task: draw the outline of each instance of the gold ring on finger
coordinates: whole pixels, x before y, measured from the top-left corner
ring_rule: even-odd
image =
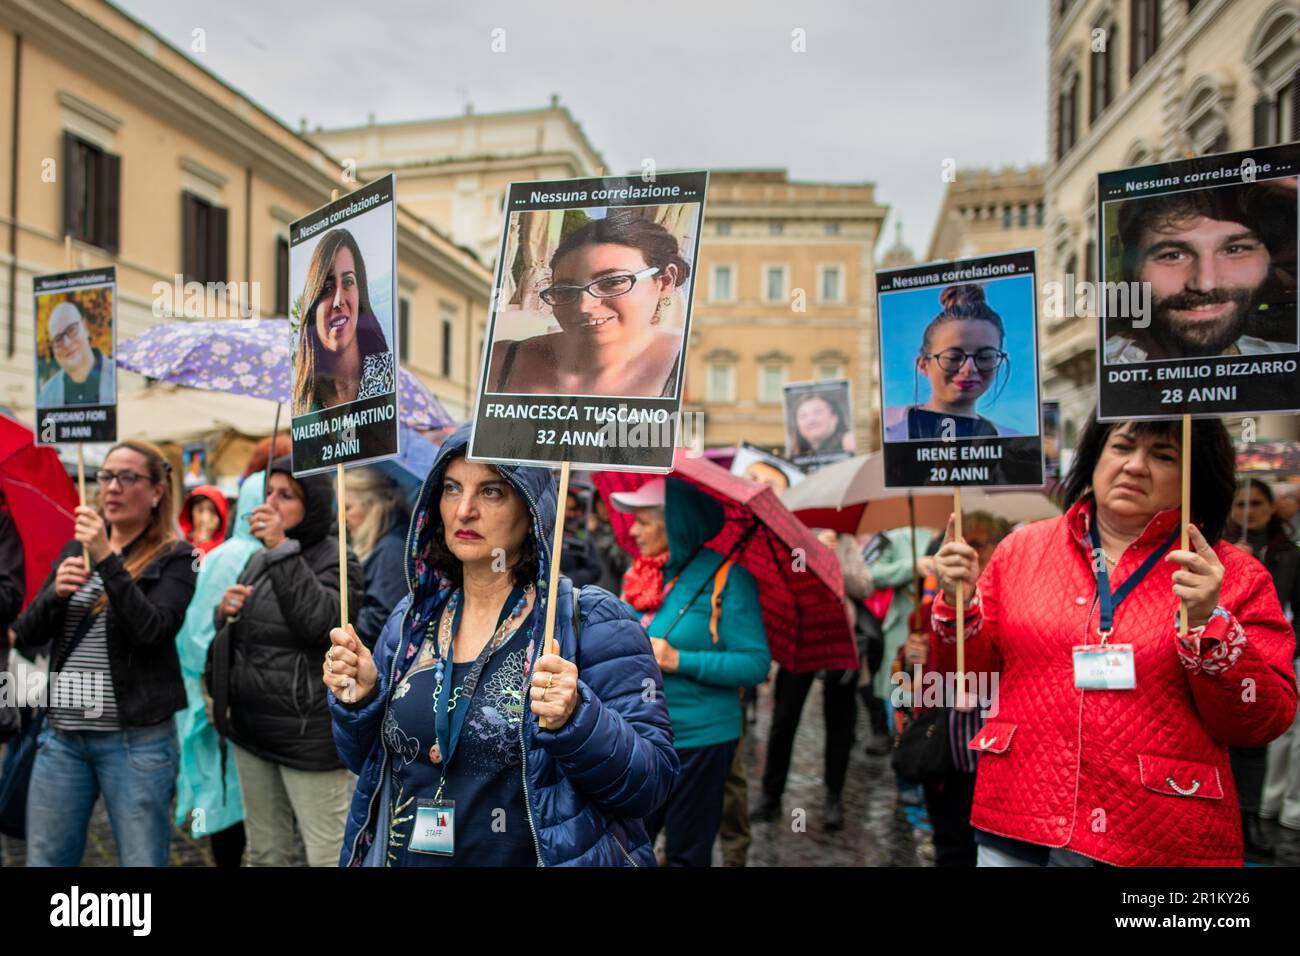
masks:
[[[548,682],[545,689],[549,689],[553,685],[554,673],[550,672],[548,675]]]
[[[539,697],[539,702],[543,702],[546,700],[546,696],[549,686],[543,688],[543,692],[540,698]]]

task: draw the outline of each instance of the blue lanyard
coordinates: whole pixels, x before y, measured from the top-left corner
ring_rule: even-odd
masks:
[[[447,669],[445,680],[446,686],[441,687],[435,707],[435,730],[442,758],[443,777],[457,745],[465,719],[484,668],[493,651],[493,638],[524,594],[524,589],[516,586],[503,606],[493,633],[473,663],[471,669],[462,686],[462,694],[453,713],[450,707],[452,677],[454,638],[458,630],[464,606],[463,599],[454,608],[452,622],[452,641],[448,647],[448,659],[443,663]]]
[[[1113,594],[1110,589],[1104,554],[1101,549],[1100,541],[1094,518],[1093,525],[1090,529],[1090,537],[1094,550],[1094,571],[1096,576],[1098,597],[1100,607],[1098,632],[1105,640],[1113,630],[1114,613],[1120,604],[1153,569],[1180,537],[1181,529],[1175,529],[1171,536],[1158,548],[1152,552]]]

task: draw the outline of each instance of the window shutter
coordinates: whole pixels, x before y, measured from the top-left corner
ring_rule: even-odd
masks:
[[[228,209],[221,207],[211,206],[208,211],[208,259],[205,280],[212,282],[224,282],[228,281],[227,266],[228,238],[227,234],[228,218]]]
[[[407,362],[409,355],[409,315],[410,305],[409,300],[402,298],[399,302],[397,337],[397,349],[399,362]]]
[[[1291,82],[1291,108],[1292,112],[1290,136],[1292,140],[1300,138],[1300,68],[1296,69]]]
[[[95,194],[97,209],[95,218],[97,233],[95,244],[116,255],[119,249],[120,201],[120,182],[121,156],[101,152],[97,157],[96,168],[97,179]]]
[[[63,135],[63,165],[61,173],[63,182],[64,205],[63,226],[63,234],[77,237],[77,207],[78,199],[76,185],[78,179],[77,170],[77,141],[74,135],[65,131]]]
[[[1257,146],[1269,145],[1274,137],[1271,128],[1272,122],[1273,105],[1267,96],[1260,96],[1256,101],[1252,109],[1253,125],[1253,132],[1252,145]]]
[[[276,285],[275,314],[286,318],[289,314],[289,301],[290,297],[289,282],[289,242],[283,237],[277,237],[276,242],[275,278]]]
[[[199,280],[197,222],[198,217],[195,197],[187,192],[182,192],[182,271],[185,282]]]

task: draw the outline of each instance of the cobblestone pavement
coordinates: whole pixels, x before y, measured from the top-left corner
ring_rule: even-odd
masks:
[[[867,716],[858,708],[858,739],[853,748],[844,794],[845,829],[827,834],[822,827],[823,787],[822,782],[823,736],[820,682],[815,682],[806,702],[796,741],[783,804],[784,816],[776,822],[751,824],[750,866],[931,866],[933,861],[931,834],[922,808],[905,804],[885,757],[866,756],[863,749],[867,734]],[[771,709],[770,689],[760,691],[757,714],[743,745],[748,769],[750,801],[758,796]],[[116,852],[111,830],[101,801],[94,811],[83,866],[116,866]],[[185,830],[174,828],[170,856],[172,866],[212,866],[212,857],[206,840],[193,841]],[[1276,842],[1278,865],[1300,866],[1300,833],[1266,822],[1266,833]],[[23,865],[24,842],[0,837],[0,858],[6,867]],[[306,857],[299,842],[297,860],[303,865]],[[715,846],[715,863],[721,865],[721,850]]]

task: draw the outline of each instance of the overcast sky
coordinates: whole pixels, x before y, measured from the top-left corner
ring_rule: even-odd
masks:
[[[117,0],[120,6],[186,52],[195,27],[205,30],[206,51],[190,55],[294,129],[304,116],[313,128],[360,124],[373,112],[379,122],[457,115],[471,102],[477,113],[543,107],[556,92],[616,173],[636,169],[649,156],[661,168],[785,167],[794,179],[877,183],[876,200],[892,209],[879,254],[893,241],[893,219],[902,218],[905,240],[923,257],[942,196],[941,164],[950,157],[960,166],[1040,163],[1046,150],[1047,3],[1042,0],[793,0],[594,2],[586,0],[435,2],[428,0],[315,0]],[[792,30],[805,30],[806,53],[792,52]],[[504,29],[505,52],[492,52],[493,30]]]

